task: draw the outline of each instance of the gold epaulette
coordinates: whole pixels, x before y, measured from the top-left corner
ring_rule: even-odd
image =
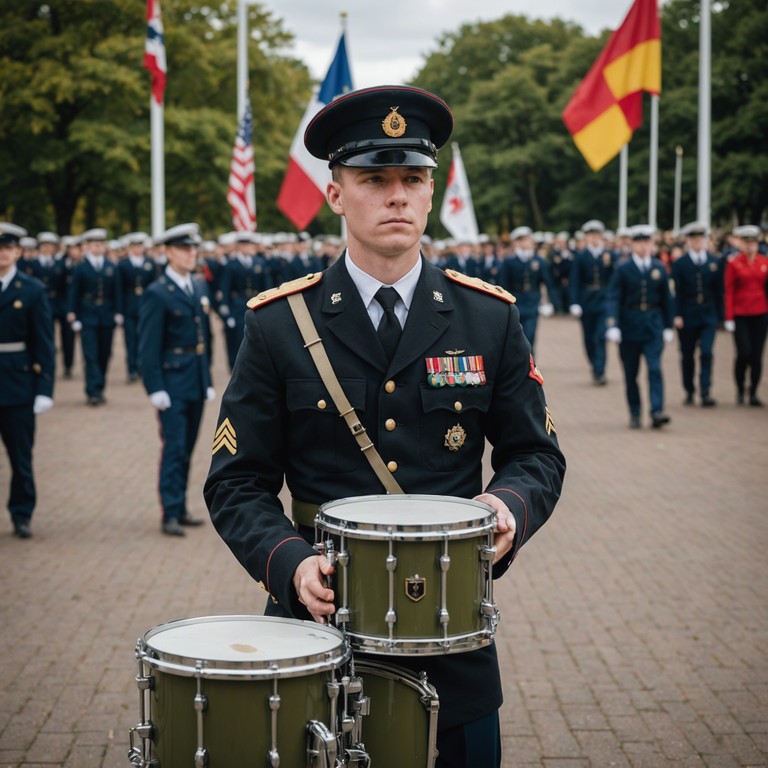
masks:
[[[471,277],[451,269],[445,269],[444,271],[447,277],[453,281],[460,284],[503,300],[511,304],[516,302],[515,297],[510,293],[500,286],[488,283],[477,277]]]
[[[254,310],[264,306],[269,303],[279,298],[285,297],[304,290],[309,287],[319,282],[322,278],[322,272],[311,273],[303,277],[290,281],[284,283],[279,286],[260,293],[250,299],[247,303],[248,308]]]

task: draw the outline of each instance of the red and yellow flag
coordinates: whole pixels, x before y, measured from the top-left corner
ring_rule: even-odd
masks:
[[[642,93],[660,94],[661,90],[661,51],[660,26],[657,0],[635,0],[621,26],[615,31],[565,108],[562,117],[578,148],[593,171],[597,171],[612,159],[631,138],[633,131],[642,123]]]

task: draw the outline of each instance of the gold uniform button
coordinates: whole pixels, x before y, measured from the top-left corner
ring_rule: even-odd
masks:
[[[390,461],[387,465],[387,469],[392,473],[396,472],[398,468],[398,464],[394,461]]]
[[[386,382],[385,387],[385,391],[388,393],[392,393],[395,391],[396,387],[395,382],[391,380],[390,380]]]
[[[326,401],[322,399],[317,402],[317,406],[320,410],[326,409],[327,405]]]
[[[389,431],[393,431],[396,427],[396,423],[394,419],[387,419],[385,423],[385,428]]]
[[[461,402],[457,401],[454,403],[454,407],[457,412],[459,412],[462,410],[463,406]]]

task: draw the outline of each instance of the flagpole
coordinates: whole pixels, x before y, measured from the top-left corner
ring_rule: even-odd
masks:
[[[675,167],[674,194],[674,207],[673,230],[676,235],[680,232],[681,216],[681,185],[682,169],[683,147],[678,145],[675,150],[676,154]]]
[[[701,0],[700,9],[699,106],[698,129],[698,173],[697,196],[697,220],[709,226],[711,215],[711,125],[711,0]]]
[[[164,160],[164,105],[158,104],[154,98],[150,96],[151,138],[151,170],[152,224],[152,236],[157,238],[165,229]]]
[[[619,192],[619,201],[618,228],[622,229],[627,227],[627,203],[628,181],[628,143],[624,143],[620,152],[620,169]]]
[[[237,114],[238,125],[243,116],[247,96],[248,76],[248,0],[238,0],[237,15]]]
[[[343,215],[339,217],[340,223],[340,237],[343,243],[347,244],[347,230],[346,219]],[[345,36],[347,25],[347,12],[343,11],[340,11],[341,34]]]
[[[657,223],[657,187],[658,165],[658,132],[659,110],[659,94],[651,94],[651,125],[650,148],[649,189],[649,205],[648,222],[650,226],[656,227]]]

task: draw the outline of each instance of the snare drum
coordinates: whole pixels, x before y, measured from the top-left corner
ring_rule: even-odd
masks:
[[[344,499],[324,504],[316,515],[316,547],[336,565],[336,575],[332,582],[336,601],[335,624],[343,631],[356,651],[384,654],[440,654],[472,650],[490,644],[499,618],[493,600],[492,563],[495,552],[493,541],[496,515],[487,504],[454,497],[418,495],[380,495]]]
[[[359,726],[359,712],[348,711],[358,699],[359,678],[349,678],[348,669],[352,657],[349,645],[336,628],[311,622],[263,616],[221,616],[187,619],[158,625],[139,639],[136,649],[139,671],[136,679],[140,692],[140,723],[131,730],[129,760],[133,766],[239,768],[246,766],[315,766],[336,765],[335,759],[345,760],[346,734]]]
[[[366,753],[370,756],[371,767],[434,768],[437,752],[436,746],[439,700],[436,690],[424,677],[418,679],[409,671],[396,666],[372,661],[356,660],[355,666],[369,703],[369,716],[365,719],[361,734]]]

